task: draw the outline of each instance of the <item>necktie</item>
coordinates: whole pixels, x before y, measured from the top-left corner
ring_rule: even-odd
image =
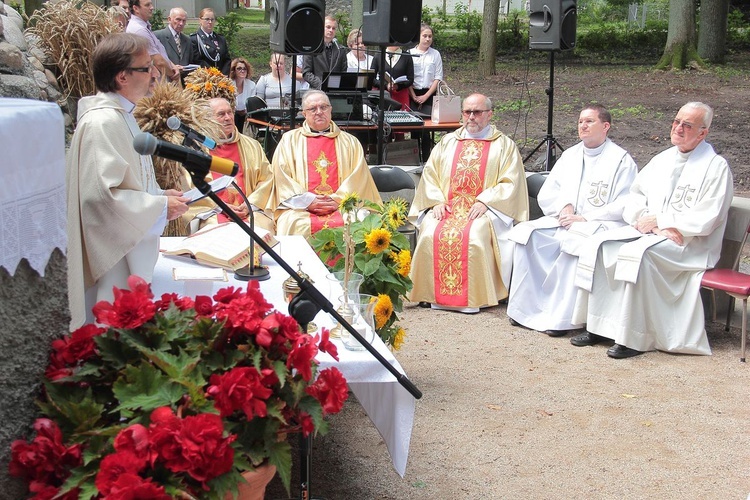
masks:
[[[179,33],[177,34],[175,34],[175,40],[178,53],[179,54],[181,55],[182,51],[181,46],[180,36]]]
[[[326,56],[329,62],[331,60],[332,52],[332,44],[328,44],[326,47]]]

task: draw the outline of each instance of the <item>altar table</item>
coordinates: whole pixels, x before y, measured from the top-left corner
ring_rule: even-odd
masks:
[[[394,468],[403,478],[406,468],[415,408],[414,398],[396,380],[368,351],[351,351],[346,349],[340,339],[332,339],[338,350],[339,359],[338,363],[326,353],[319,353],[317,358],[321,369],[335,365],[344,375],[350,388],[381,435],[391,456]],[[186,296],[207,295],[211,296],[220,289],[230,286],[245,288],[248,283],[234,279],[231,272],[227,281],[188,280],[176,282],[173,278],[173,269],[196,268],[204,267],[189,258],[160,255],[154,271],[152,290],[157,298],[164,293],[175,293]],[[296,271],[300,262],[302,271],[308,274],[316,287],[335,304],[336,297],[342,296],[341,289],[333,290],[325,276],[327,272],[326,268],[302,236],[278,236],[279,243],[273,248]],[[281,285],[290,276],[266,254],[260,262],[270,270],[270,279],[259,283],[265,298],[279,311],[288,314]],[[403,369],[390,351],[376,334],[373,344],[381,355],[402,373]],[[319,327],[333,328],[334,324],[331,317],[322,310],[313,321]],[[162,238],[161,249],[169,249],[182,238]]]

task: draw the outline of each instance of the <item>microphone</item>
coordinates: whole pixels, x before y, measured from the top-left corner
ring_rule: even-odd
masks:
[[[187,125],[182,124],[180,119],[176,116],[171,116],[166,120],[167,127],[172,130],[182,132],[186,137],[195,141],[203,145],[209,149],[214,149],[216,146],[216,142],[212,139],[201,134]]]
[[[230,160],[210,155],[182,146],[158,139],[149,133],[140,133],[133,139],[133,147],[140,155],[154,155],[181,163],[188,171],[206,176],[210,170],[224,175],[235,176],[238,172],[240,166]]]

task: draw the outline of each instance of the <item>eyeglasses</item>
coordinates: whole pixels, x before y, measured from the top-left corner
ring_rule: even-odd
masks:
[[[473,114],[478,117],[483,115],[486,112],[492,111],[490,110],[462,110],[461,112],[463,116],[468,118],[469,117]]]
[[[331,109],[331,105],[318,105],[320,106],[311,107],[304,110],[305,112],[309,112],[314,114],[319,113],[323,113]]]
[[[127,70],[136,72],[145,73],[150,73],[152,68],[153,68],[153,65],[151,65],[147,67],[130,67],[126,68]]]
[[[682,125],[683,129],[688,131],[692,130],[695,125],[689,122],[682,120],[675,119],[674,121],[673,119],[673,127],[676,128]],[[699,129],[703,129],[707,127],[704,126],[700,126]]]
[[[246,73],[247,69],[248,68],[242,67],[238,67],[237,66],[236,71],[245,71]]]
[[[201,18],[201,20],[208,22],[215,22],[216,20],[216,18]]]

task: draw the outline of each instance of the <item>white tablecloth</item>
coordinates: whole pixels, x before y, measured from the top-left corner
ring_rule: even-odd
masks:
[[[345,376],[351,389],[386,443],[395,469],[403,477],[407,462],[415,408],[415,400],[396,380],[368,351],[348,351],[338,339],[334,339],[340,356],[338,362],[323,352],[317,357],[321,367],[336,366]],[[220,289],[229,286],[246,287],[246,282],[236,281],[229,272],[229,282],[217,281],[175,281],[172,277],[174,268],[201,267],[189,258],[161,255],[154,271],[152,290],[157,297],[164,293],[176,293],[193,297],[197,295],[212,295]],[[326,268],[302,236],[278,237],[280,243],[274,248],[296,271],[298,262],[302,262],[302,270],[309,275],[317,288],[330,299],[342,295],[340,290],[330,290],[330,285],[325,278]],[[283,283],[289,276],[280,266],[264,255],[261,264],[268,266],[271,279],[259,282],[265,298],[281,312],[288,314],[282,287]],[[402,373],[403,369],[389,350],[376,335],[374,343],[379,353]],[[333,327],[330,315],[321,311],[314,321],[318,326]],[[162,238],[162,249],[168,249],[180,238]]]
[[[53,250],[58,247],[65,252],[67,245],[66,220],[64,120],[58,104],[25,99],[0,98],[0,137],[3,151],[0,163],[0,218],[0,265],[13,275],[21,259],[26,258],[33,269],[43,276],[46,265]]]

